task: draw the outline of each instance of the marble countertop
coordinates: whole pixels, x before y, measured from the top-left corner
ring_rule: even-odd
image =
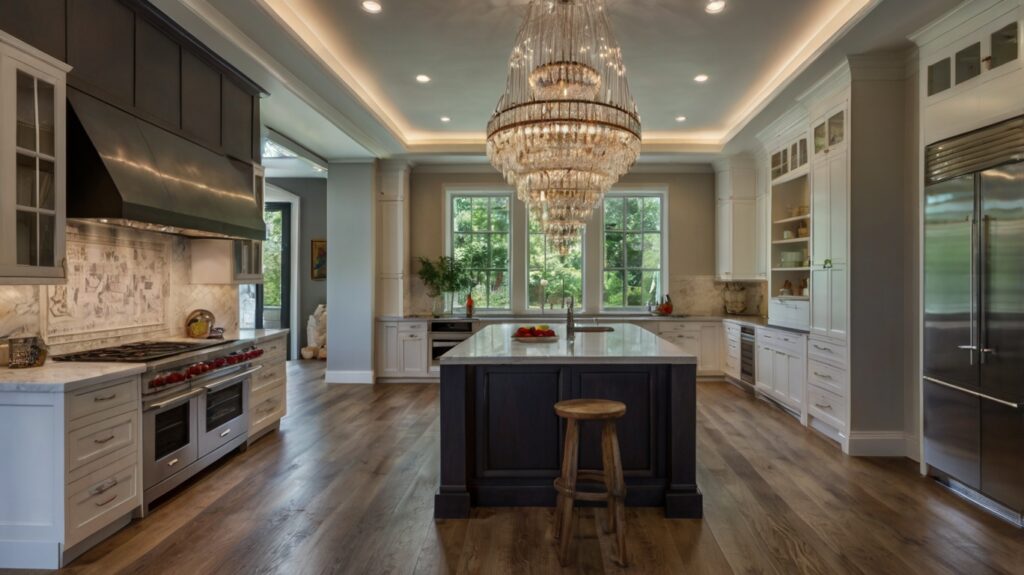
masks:
[[[0,392],[65,393],[100,382],[136,375],[145,371],[147,365],[139,363],[54,362],[50,361],[39,368],[14,369],[4,368],[0,369]]]
[[[577,321],[581,323],[591,322],[596,318],[600,323],[617,322],[708,322],[731,321],[758,326],[767,326],[767,319],[760,316],[736,315],[682,315],[658,316],[651,314],[576,314]],[[552,313],[543,315],[480,315],[470,318],[458,316],[435,318],[431,316],[379,316],[377,321],[402,322],[434,322],[469,321],[491,323],[517,322],[530,325],[535,324],[544,324],[565,323],[565,313],[556,314]]]
[[[103,381],[139,374],[147,369],[146,363],[60,362],[50,360],[39,368],[18,369],[0,368],[0,391],[56,393],[70,392]],[[222,345],[230,345],[240,342],[250,341],[256,344],[288,333],[288,329],[266,329],[262,330],[241,330],[236,338],[227,338]],[[218,346],[207,348],[179,355],[164,361],[178,361],[190,355],[199,356],[210,352]],[[195,341],[182,337],[160,338],[164,341]]]
[[[598,333],[576,333],[575,342],[569,342],[564,338],[564,326],[557,326],[559,340],[549,343],[522,343],[511,339],[518,323],[505,323],[486,326],[481,331],[458,345],[441,357],[441,365],[520,365],[541,364],[553,365],[572,364],[622,364],[695,364],[697,359],[672,343],[640,327],[627,323],[604,322],[600,325],[612,326],[615,331]]]

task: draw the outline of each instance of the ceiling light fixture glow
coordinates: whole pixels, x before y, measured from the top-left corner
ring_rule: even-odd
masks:
[[[716,14],[721,13],[724,9],[726,4],[725,0],[710,0],[705,7],[705,11],[710,14]]]
[[[704,83],[708,81],[709,80],[709,76],[705,74],[698,74],[694,79],[695,82],[700,83]]]
[[[677,116],[675,119],[676,122],[681,123],[686,121],[688,117],[684,116]]]
[[[451,120],[451,118],[447,116],[442,116],[439,120],[443,123],[449,123]]]
[[[425,84],[431,82],[431,78],[429,76],[422,74],[418,74],[415,79],[418,83]]]
[[[364,0],[361,5],[363,10],[368,13],[373,14],[377,14],[382,11],[382,7],[381,3],[375,0]]]

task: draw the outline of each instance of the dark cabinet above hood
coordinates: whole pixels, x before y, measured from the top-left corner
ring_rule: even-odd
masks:
[[[265,239],[263,208],[254,192],[253,165],[217,153],[74,89],[68,89],[67,178],[67,214],[69,218],[97,220],[180,235],[261,240]]]

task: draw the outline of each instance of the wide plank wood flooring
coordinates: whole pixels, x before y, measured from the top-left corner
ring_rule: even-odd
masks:
[[[326,386],[321,363],[289,364],[289,415],[279,430],[209,471],[141,521],[136,521],[64,569],[73,575],[318,573],[389,574],[651,573],[986,574],[1024,574],[1024,532],[983,513],[919,475],[917,464],[905,459],[861,459],[844,457],[835,446],[780,412],[725,383],[699,383],[698,480],[705,497],[704,520],[665,520],[660,509],[627,509],[630,568],[623,570],[612,564],[612,540],[599,529],[594,510],[579,510],[574,565],[562,570],[551,539],[551,508],[477,510],[470,520],[432,520],[433,494],[438,482],[438,389],[437,385]]]

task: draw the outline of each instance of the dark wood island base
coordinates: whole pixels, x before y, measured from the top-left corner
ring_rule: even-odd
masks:
[[[441,484],[435,496],[435,518],[466,518],[473,507],[555,506],[556,494],[551,482],[560,474],[565,429],[552,408],[559,401],[578,398],[599,398],[620,401],[627,405],[627,412],[617,427],[628,492],[626,502],[628,506],[664,507],[666,518],[702,518],[702,496],[696,482],[696,366],[691,363],[654,364],[640,363],[633,365],[619,361],[607,364],[472,364],[441,365]],[[580,440],[580,469],[601,469],[599,424],[583,422]]]

